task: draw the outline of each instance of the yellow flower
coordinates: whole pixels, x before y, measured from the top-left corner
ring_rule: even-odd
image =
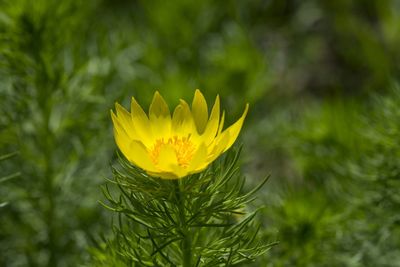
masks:
[[[156,91],[149,109],[149,117],[133,97],[131,103],[131,113],[116,102],[116,114],[111,110],[111,115],[114,127],[114,136],[118,147],[125,157],[132,163],[145,171],[150,175],[167,179],[177,179],[203,170],[220,155],[232,146],[239,133],[248,110],[248,103],[242,116],[226,130],[222,131],[225,112],[220,117],[220,101],[218,95],[209,117],[206,100],[200,91],[196,90],[191,107],[182,99],[171,116],[168,106],[160,94]]]

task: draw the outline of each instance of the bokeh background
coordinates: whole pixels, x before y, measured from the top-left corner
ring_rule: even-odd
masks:
[[[400,266],[400,88],[397,84],[400,77],[400,2],[393,0],[302,0],[195,1],[95,0],[78,1],[70,0],[0,0],[0,262],[0,266],[111,266],[102,237],[111,234],[111,214],[98,203],[104,199],[100,187],[110,175],[110,164],[116,158],[109,111],[117,101],[128,107],[132,95],[147,107],[155,90],[159,90],[172,108],[182,97],[190,102],[195,88],[200,88],[210,103],[219,94],[229,122],[233,122],[241,113],[246,102],[250,102],[250,111],[240,138],[243,144],[242,165],[250,187],[267,175],[272,175],[253,207],[263,207],[258,217],[262,227],[260,235],[265,242],[280,241],[253,266]]]

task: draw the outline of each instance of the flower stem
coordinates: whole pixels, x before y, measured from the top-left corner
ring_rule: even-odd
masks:
[[[191,267],[191,261],[192,257],[191,253],[191,247],[192,245],[190,231],[186,221],[186,213],[185,209],[186,199],[184,195],[184,191],[182,185],[179,180],[175,180],[175,191],[176,197],[179,213],[179,230],[182,236],[182,240],[180,245],[182,256],[182,267]]]

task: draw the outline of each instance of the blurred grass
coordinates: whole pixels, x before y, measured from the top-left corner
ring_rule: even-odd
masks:
[[[249,184],[256,183],[267,174],[273,174],[258,203],[267,207],[262,210],[265,240],[279,240],[280,244],[270,251],[256,266],[398,266],[400,255],[398,240],[399,224],[398,124],[399,89],[394,84],[399,78],[400,4],[393,0],[357,0],[326,1],[260,0],[216,2],[208,0],[197,3],[180,0],[162,1],[91,0],[87,1],[21,0],[0,0],[0,156],[17,151],[19,155],[0,163],[0,177],[20,171],[21,177],[0,184],[0,202],[7,201],[8,205],[0,208],[0,266],[64,266],[93,265],[93,259],[103,258],[104,266],[117,266],[115,255],[89,254],[90,248],[103,245],[98,237],[110,233],[110,218],[96,202],[102,198],[99,186],[109,174],[108,163],[113,160],[114,145],[109,114],[114,102],[119,101],[127,106],[132,95],[142,103],[149,103],[154,90],[159,90],[171,105],[176,105],[178,98],[191,99],[195,88],[201,88],[209,102],[220,93],[223,106],[232,116],[226,119],[231,122],[239,115],[245,102],[250,102],[251,110],[242,134],[244,145],[244,161]]]

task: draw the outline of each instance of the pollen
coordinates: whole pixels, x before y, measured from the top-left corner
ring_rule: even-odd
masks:
[[[195,145],[190,141],[190,135],[187,137],[182,137],[174,136],[167,139],[161,138],[162,139],[157,139],[154,145],[150,151],[150,157],[154,164],[157,165],[159,161],[160,151],[166,146],[172,148],[175,153],[178,165],[184,168],[188,167],[189,163],[190,163],[195,151]]]

